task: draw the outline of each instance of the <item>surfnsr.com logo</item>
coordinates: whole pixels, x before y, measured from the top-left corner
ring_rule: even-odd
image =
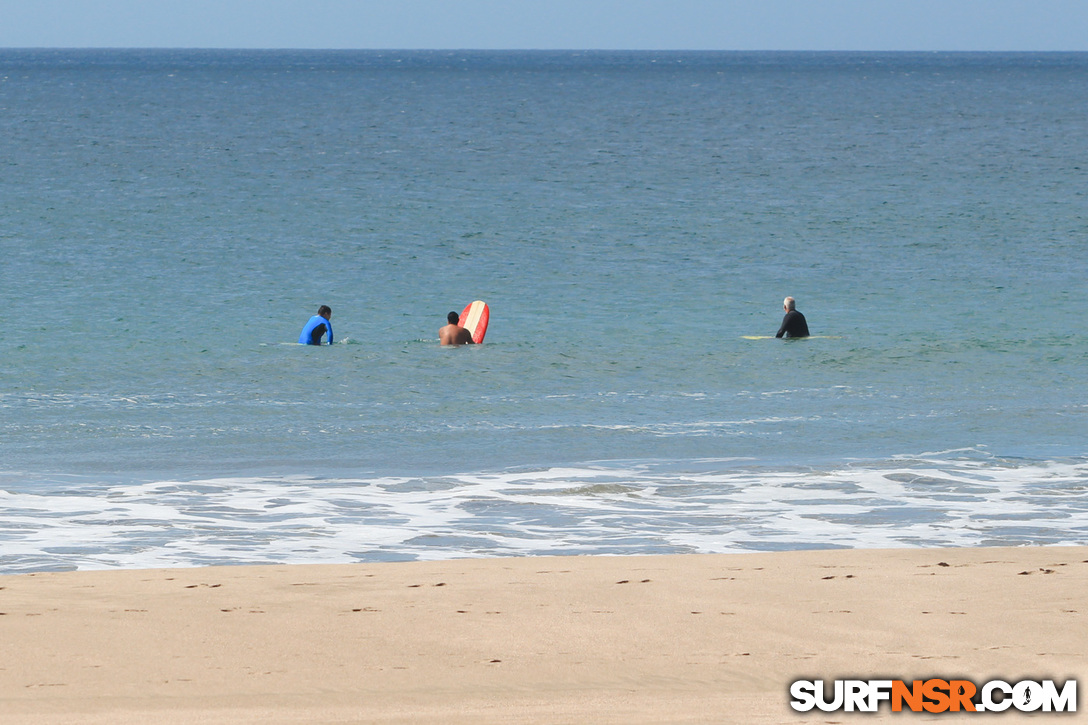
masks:
[[[1003,712],[1012,709],[1022,712],[1077,712],[1077,681],[1070,678],[1059,687],[1053,680],[1008,682],[1001,680],[992,680],[980,686],[969,680],[933,678],[908,682],[901,680],[835,680],[830,698],[823,680],[797,680],[790,686],[791,706],[796,711],[807,712],[816,708],[822,711],[877,712],[882,703],[887,702],[893,712],[909,711],[931,713],[956,712]]]

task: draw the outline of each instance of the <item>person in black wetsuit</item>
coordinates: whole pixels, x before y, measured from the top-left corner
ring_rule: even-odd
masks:
[[[786,297],[783,302],[783,306],[786,313],[783,319],[781,326],[776,335],[776,339],[784,336],[789,338],[806,337],[810,335],[805,317],[802,313],[796,310],[796,304],[794,298],[790,297]]]

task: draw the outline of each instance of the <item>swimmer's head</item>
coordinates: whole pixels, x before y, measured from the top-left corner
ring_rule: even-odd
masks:
[[[459,323],[459,316],[457,312],[452,311],[448,313],[447,318],[448,322],[455,325]]]
[[[318,310],[318,315],[327,319],[331,317],[331,308],[326,305],[321,305]]]

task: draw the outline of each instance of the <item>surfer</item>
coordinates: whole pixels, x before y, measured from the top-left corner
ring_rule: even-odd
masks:
[[[780,339],[784,336],[789,338],[806,337],[810,335],[805,317],[802,313],[796,310],[796,304],[794,298],[790,297],[786,297],[783,302],[783,306],[785,313],[781,326],[775,337]]]
[[[440,341],[441,345],[450,345],[473,344],[472,336],[469,330],[459,325],[460,316],[456,312],[452,311],[447,314],[448,324],[439,330]]]
[[[325,305],[321,305],[316,315],[311,317],[303,329],[298,340],[299,344],[314,345],[321,345],[323,336],[327,333],[328,339],[328,344],[332,345],[334,339],[331,324],[331,308]]]

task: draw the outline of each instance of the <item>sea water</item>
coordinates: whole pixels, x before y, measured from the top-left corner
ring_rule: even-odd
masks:
[[[844,547],[1088,544],[1088,340],[1082,319],[1088,268],[1088,54],[933,54],[118,51],[3,50],[0,69],[0,572],[278,562],[339,562],[534,554],[725,552]],[[491,306],[486,344],[453,349],[436,344],[446,314],[480,298]],[[322,303],[332,306],[335,345],[317,348],[295,344],[300,328]],[[794,295],[815,337],[801,340],[752,339],[777,332],[785,295]]]

